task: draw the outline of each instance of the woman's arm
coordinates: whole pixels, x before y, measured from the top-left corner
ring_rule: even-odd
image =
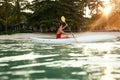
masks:
[[[68,25],[67,23],[62,29],[65,29]]]

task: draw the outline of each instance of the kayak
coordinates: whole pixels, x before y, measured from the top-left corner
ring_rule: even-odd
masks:
[[[74,38],[70,38],[58,39],[51,39],[41,38],[33,37],[31,38],[32,42],[42,43],[47,44],[66,44],[79,43],[83,43],[94,42],[107,41],[111,41],[112,39],[112,41],[116,39],[116,36],[108,35],[92,35],[90,36],[83,36]]]

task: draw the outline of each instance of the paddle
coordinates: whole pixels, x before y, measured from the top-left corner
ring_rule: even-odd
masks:
[[[68,27],[68,24],[67,24],[64,16],[61,16],[61,21],[65,23],[70,31],[72,35],[76,42],[78,42],[73,33],[74,32],[72,32],[70,27]]]

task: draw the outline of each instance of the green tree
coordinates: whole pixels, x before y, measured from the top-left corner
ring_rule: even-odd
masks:
[[[10,16],[12,8],[13,7],[11,3],[10,3],[12,0],[7,1],[9,0],[2,0],[0,1],[1,5],[0,7],[1,13],[0,11],[1,16],[0,17],[1,17],[1,21],[3,21],[5,26],[5,29],[4,29],[7,34],[8,21],[8,17]]]
[[[23,13],[22,10],[26,9],[26,7],[25,7],[28,3],[28,1],[26,0],[1,0],[0,12],[1,16],[0,16],[3,22],[4,20],[5,24],[5,30],[7,34],[8,28],[11,29],[12,29],[10,26],[18,25],[19,27],[20,23],[27,21],[26,20],[26,18]]]
[[[83,11],[84,6],[83,8],[83,6],[85,2],[86,1],[72,0],[58,0],[54,1],[48,0],[43,0],[45,1],[42,0],[38,1],[40,0],[35,0],[33,1],[32,10],[34,10],[34,12],[31,18],[29,19],[32,26],[35,26],[39,28],[42,27],[42,28],[49,27],[53,26],[56,27],[56,25],[59,21],[60,23],[60,18],[61,16],[65,16],[66,18],[67,23],[71,26],[72,30],[78,30],[78,28],[80,28],[83,23],[82,23],[84,19],[83,14],[84,14]]]
[[[15,3],[15,5],[12,12],[11,16],[9,18],[11,22],[9,23],[16,24],[20,24],[21,22],[26,20],[24,15],[23,14],[22,10],[23,10],[26,4],[26,2],[23,2],[26,0],[16,0]],[[20,4],[21,3],[23,4]]]

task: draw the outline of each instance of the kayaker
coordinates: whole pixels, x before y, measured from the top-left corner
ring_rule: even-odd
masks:
[[[61,23],[58,24],[58,29],[56,35],[56,39],[65,38],[69,38],[69,36],[67,35],[62,37],[61,38],[62,34],[66,34],[67,33],[62,30],[65,29],[68,25],[67,24],[64,26],[63,27]]]

